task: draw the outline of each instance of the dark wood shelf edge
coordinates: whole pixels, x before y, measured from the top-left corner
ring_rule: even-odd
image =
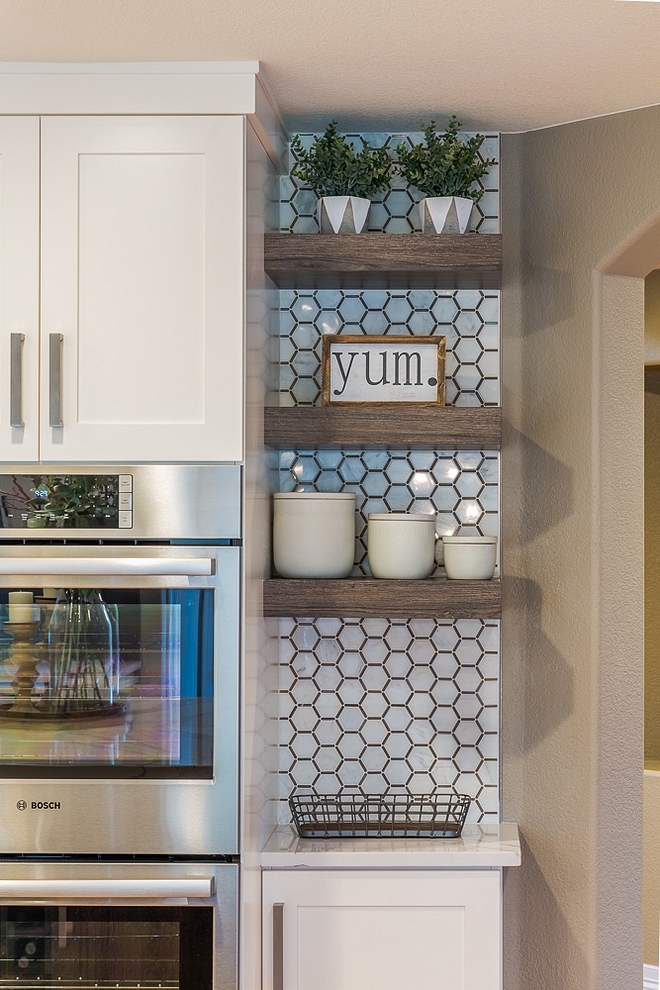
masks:
[[[501,583],[499,579],[488,581],[451,581],[445,578],[432,578],[422,581],[398,581],[363,578],[339,580],[297,580],[277,578],[263,581],[264,613],[266,617],[289,616],[357,618],[367,617],[390,618],[435,618],[456,619],[465,618],[496,619],[501,617]]]
[[[338,407],[285,406],[264,408],[264,443],[276,449],[327,448],[454,449],[473,449],[496,450],[501,448],[502,424],[501,407],[426,407],[416,408],[397,406],[380,407],[374,406]]]
[[[438,235],[376,233],[353,235],[299,234],[272,233],[264,235],[265,271],[279,288],[499,288],[501,281],[502,257],[502,238],[499,234]]]

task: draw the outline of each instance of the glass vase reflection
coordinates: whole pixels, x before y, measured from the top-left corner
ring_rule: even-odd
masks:
[[[51,714],[67,716],[110,713],[116,706],[119,678],[119,651],[117,618],[106,604],[97,589],[69,589],[60,590],[48,627],[49,679],[45,707]]]

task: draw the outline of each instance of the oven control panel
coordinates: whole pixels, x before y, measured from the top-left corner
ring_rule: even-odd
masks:
[[[133,528],[134,479],[132,474],[44,474],[0,474],[0,530],[60,530],[65,529],[124,530]]]
[[[106,464],[92,465],[70,464],[5,464],[0,465],[0,542],[43,543],[107,541],[211,541],[242,538],[242,467],[238,464]]]

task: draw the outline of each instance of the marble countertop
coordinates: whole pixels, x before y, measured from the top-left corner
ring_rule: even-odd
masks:
[[[516,866],[521,864],[521,853],[517,825],[512,823],[465,825],[460,838],[442,839],[350,839],[301,839],[291,826],[280,826],[274,830],[260,856],[262,869],[307,868],[483,868]]]

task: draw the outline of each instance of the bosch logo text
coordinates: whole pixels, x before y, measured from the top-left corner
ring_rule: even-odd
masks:
[[[29,804],[23,800],[19,800],[16,806],[19,811],[25,811],[29,807],[33,810],[61,810],[61,803],[53,801],[47,802],[41,802],[33,801]]]

